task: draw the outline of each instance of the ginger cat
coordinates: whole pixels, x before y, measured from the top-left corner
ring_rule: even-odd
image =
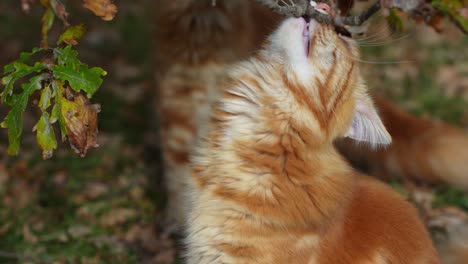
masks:
[[[289,18],[270,37],[258,54],[230,71],[230,78],[222,87],[222,97],[213,108],[206,139],[200,143],[193,158],[193,169],[188,200],[189,216],[187,224],[187,263],[318,263],[322,264],[359,263],[440,263],[427,233],[412,206],[385,185],[358,173],[338,154],[333,145],[334,140],[344,136],[374,144],[389,144],[391,140],[375,110],[359,72],[359,64],[353,59],[359,57],[356,45],[352,40],[338,36],[332,27],[312,20],[308,23],[302,18]],[[326,13],[330,7],[322,3],[316,6]]]
[[[209,115],[212,103],[218,99],[221,84],[231,65],[252,54],[281,18],[251,0],[217,1],[214,7],[211,0],[160,0],[156,14],[156,39],[158,55],[156,59],[159,70],[157,75],[159,95],[156,103],[161,120],[162,146],[164,157],[166,187],[169,195],[167,213],[171,222],[181,225],[184,221],[187,209],[183,207],[186,181],[190,174],[189,163],[189,155],[198,138],[205,134]],[[468,178],[465,174],[468,141],[466,133],[454,127],[424,120],[410,115],[390,104],[387,100],[379,99],[376,103],[381,115],[393,138],[393,144],[386,148],[371,149],[354,143],[339,144],[340,150],[349,159],[368,168],[369,174],[386,178],[395,176],[405,179],[416,179],[421,182],[444,182],[468,188]],[[403,129],[408,133],[398,133]],[[455,159],[453,153],[459,153]]]

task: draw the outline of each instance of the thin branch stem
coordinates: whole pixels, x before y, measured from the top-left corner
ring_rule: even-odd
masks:
[[[341,20],[341,24],[345,25],[354,26],[359,26],[361,25],[381,9],[381,5],[380,1],[376,1],[372,6],[361,14],[356,16],[350,16],[337,18]]]
[[[287,5],[283,6],[279,4],[277,0],[257,0],[257,2],[267,7],[272,10],[272,11],[284,16],[294,16],[298,17],[303,16],[306,12],[307,7],[309,6],[308,1],[304,0],[297,1],[292,5]]]

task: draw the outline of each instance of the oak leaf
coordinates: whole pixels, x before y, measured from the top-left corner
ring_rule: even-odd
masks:
[[[97,126],[97,115],[100,110],[100,105],[96,104],[90,104],[90,101],[81,93],[76,93],[67,88],[63,92],[67,95],[61,94],[61,106],[60,113],[63,118],[65,124],[66,134],[72,148],[82,157],[86,156],[87,150],[91,147],[98,147],[97,140],[98,129]]]
[[[117,12],[117,7],[109,0],[83,0],[83,6],[88,9],[92,11],[95,15],[101,17],[103,20],[108,21],[112,20]]]
[[[85,31],[85,27],[84,24],[78,24],[80,25],[71,26],[66,29],[64,33],[61,34],[56,44],[60,44],[65,43],[71,45],[76,45],[78,44],[78,40],[82,37]]]
[[[44,75],[37,75],[39,76],[32,77],[29,82],[22,85],[22,92],[18,94],[14,94],[10,96],[6,102],[8,105],[12,106],[12,108],[7,115],[4,120],[0,125],[3,128],[8,128],[8,134],[9,144],[7,152],[11,155],[17,155],[19,150],[20,144],[20,140],[22,133],[22,114],[25,110],[29,100],[29,97],[36,91],[42,89],[42,81],[47,77]]]

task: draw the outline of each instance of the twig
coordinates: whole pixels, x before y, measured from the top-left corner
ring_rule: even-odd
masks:
[[[295,1],[294,5],[283,6],[279,5],[278,1],[276,0],[257,0],[257,2],[267,7],[273,11],[281,15],[286,16],[292,16],[299,17],[305,15],[308,7],[309,7],[308,1],[305,0]]]
[[[339,22],[344,25],[353,26],[359,26],[363,24],[366,21],[373,15],[378,12],[381,8],[381,4],[379,0],[378,0],[368,9],[361,14],[356,16],[339,17],[337,18]]]

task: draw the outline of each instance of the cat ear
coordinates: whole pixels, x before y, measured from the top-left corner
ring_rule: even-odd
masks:
[[[358,98],[356,102],[355,112],[350,127],[345,135],[345,136],[356,140],[370,143],[372,146],[381,145],[386,145],[390,144],[392,140],[390,135],[386,129],[377,112],[373,104],[369,98],[360,99]]]

